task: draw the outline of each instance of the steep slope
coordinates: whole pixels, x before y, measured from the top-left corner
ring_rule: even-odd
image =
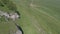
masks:
[[[21,19],[16,22],[22,27],[22,28],[25,34],[60,34],[60,0],[10,0],[13,1],[17,6],[17,8],[21,15]],[[10,23],[10,25],[13,25],[13,24]],[[12,26],[12,27],[13,27],[14,26]]]
[[[22,27],[25,33],[26,34],[60,34],[60,9],[59,11],[60,7],[60,0],[14,0],[16,1],[13,0],[16,4],[18,8],[18,9],[20,12],[21,14],[21,18],[19,22],[18,20],[19,23]]]

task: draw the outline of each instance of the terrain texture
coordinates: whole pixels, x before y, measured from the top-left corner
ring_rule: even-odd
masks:
[[[24,34],[60,34],[60,0],[11,0],[12,2],[16,4],[17,9],[21,15],[20,16],[21,18],[15,22],[17,23],[21,26],[24,32]],[[3,21],[1,22],[0,20],[0,34],[8,34],[10,29],[13,30],[15,30],[16,29],[14,23],[12,21],[8,21],[8,22]],[[8,9],[5,10],[6,6],[5,8],[2,8],[6,11],[8,10],[9,11]],[[1,8],[1,10],[2,10],[2,9]]]

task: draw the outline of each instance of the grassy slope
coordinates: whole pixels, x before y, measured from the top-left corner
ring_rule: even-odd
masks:
[[[18,11],[19,10],[21,14],[20,25],[23,27],[25,34],[43,34],[41,33],[39,32],[43,32],[44,33],[45,30],[46,33],[45,34],[60,34],[60,17],[59,12],[60,14],[59,10],[60,12],[59,8],[60,10],[60,4],[59,3],[60,1],[58,0],[17,0],[15,1],[18,7]],[[32,5],[31,6],[31,4],[32,4]],[[33,29],[34,29],[34,30],[33,31]]]
[[[18,24],[20,24],[21,27],[22,27],[22,29],[23,29],[25,34],[60,34],[60,14],[59,13],[60,13],[60,10],[59,9],[60,9],[60,4],[59,3],[60,3],[60,0],[11,0],[17,4],[18,9],[20,12],[21,13],[21,19],[18,21]],[[1,30],[4,27],[0,28]],[[10,23],[10,25],[14,25]],[[6,24],[5,25],[6,25]],[[5,27],[5,26],[4,26]],[[7,27],[8,27],[8,26]],[[6,29],[6,28],[5,28]],[[8,28],[7,29],[8,29]],[[1,33],[2,34],[2,33]],[[4,33],[3,34],[4,34]]]

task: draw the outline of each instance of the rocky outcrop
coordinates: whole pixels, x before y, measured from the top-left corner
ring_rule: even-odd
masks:
[[[16,13],[17,12],[12,13],[8,13],[6,12],[0,11],[0,16],[5,16],[5,18],[10,19],[12,19],[14,21],[20,17],[21,16]]]

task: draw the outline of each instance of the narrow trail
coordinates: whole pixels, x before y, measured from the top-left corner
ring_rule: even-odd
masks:
[[[59,20],[58,20],[54,17],[45,12],[43,12],[43,11],[38,9],[38,8],[33,7],[32,9],[39,11],[40,13],[44,13],[43,14],[48,16],[55,20],[55,21],[59,23]]]
[[[30,7],[41,7],[32,3],[34,3],[34,0],[31,0],[30,5]]]
[[[29,16],[29,19],[34,27],[36,28],[38,32],[42,34],[46,34],[44,30],[40,27],[40,25],[37,20],[36,18],[35,20],[35,16],[28,14],[28,12],[24,12],[27,16],[28,18]]]
[[[50,17],[56,21],[59,22],[59,20],[58,20],[54,17],[43,11],[35,7],[41,7],[33,4],[34,2],[33,1],[35,0],[31,0],[31,4],[30,5],[32,9],[39,11],[39,12],[44,14]],[[48,8],[44,7],[45,8],[49,10]],[[50,11],[51,11],[51,10],[50,9]]]

